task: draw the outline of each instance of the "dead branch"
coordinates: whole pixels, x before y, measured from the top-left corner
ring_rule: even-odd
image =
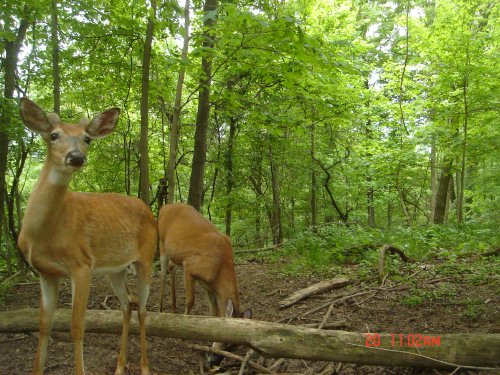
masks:
[[[211,347],[201,345],[197,344],[186,344],[187,347],[195,350],[202,351],[209,353],[212,353],[225,356],[226,357],[237,361],[242,362],[246,359],[240,356],[227,351],[222,350]],[[248,360],[247,362],[250,367],[265,374],[270,374],[271,372],[266,368],[254,362]]]
[[[344,278],[343,279],[325,280],[300,290],[293,293],[287,298],[279,302],[279,308],[283,308],[291,306],[296,303],[310,296],[324,292],[336,288],[340,288],[351,284],[354,282]]]
[[[392,253],[393,254],[395,253],[399,255],[404,262],[409,262],[409,258],[406,256],[402,250],[392,245],[384,244],[379,250],[378,274],[379,283],[382,285],[382,281],[384,280],[385,273],[384,268],[385,260],[385,256],[388,251]]]

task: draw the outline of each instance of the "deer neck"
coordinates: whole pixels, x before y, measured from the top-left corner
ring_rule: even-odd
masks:
[[[40,233],[46,233],[47,229],[51,227],[55,219],[59,218],[60,213],[63,207],[73,173],[72,171],[63,171],[53,166],[50,159],[46,159],[44,166],[29,198],[25,213],[25,219],[23,225],[24,229],[33,235]]]

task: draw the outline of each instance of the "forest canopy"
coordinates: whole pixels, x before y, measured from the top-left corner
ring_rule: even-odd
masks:
[[[253,248],[282,242],[304,232],[335,224],[341,233],[349,227],[384,230],[388,228],[415,229],[447,225],[458,242],[463,231],[472,231],[486,241],[475,249],[489,250],[498,245],[500,177],[499,140],[500,130],[499,2],[487,0],[424,0],[390,1],[333,0],[187,1],[164,0],[63,2],[57,0],[1,2],[1,81],[0,166],[1,236],[0,272],[11,273],[16,266],[14,245],[28,197],[47,153],[42,140],[23,127],[18,112],[19,98],[27,96],[48,112],[53,111],[70,123],[112,107],[122,109],[116,132],[92,143],[87,166],[74,177],[71,188],[76,191],[118,192],[143,198],[156,213],[161,203],[180,201],[191,203],[231,237],[236,247]]]

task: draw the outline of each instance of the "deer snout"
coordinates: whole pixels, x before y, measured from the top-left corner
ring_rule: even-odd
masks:
[[[86,156],[80,151],[71,151],[66,155],[65,160],[66,164],[71,166],[74,167],[81,167],[85,164],[86,160]]]

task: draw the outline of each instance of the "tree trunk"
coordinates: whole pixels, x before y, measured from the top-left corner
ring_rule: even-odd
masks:
[[[262,247],[265,241],[264,241],[262,233],[262,223],[261,216],[262,206],[262,202],[264,202],[266,213],[269,219],[269,222],[271,222],[271,217],[270,210],[265,200],[264,194],[262,190],[262,153],[257,153],[253,162],[253,166],[254,166],[251,170],[250,181],[254,189],[255,195],[255,221],[256,241],[257,247]]]
[[[271,223],[271,228],[273,236],[273,244],[277,245],[281,244],[282,240],[282,230],[281,213],[280,190],[280,185],[279,168],[274,159],[273,153],[273,149],[271,143],[269,145],[269,155],[271,175],[272,196],[273,202],[272,208]]]
[[[232,197],[232,193],[234,186],[233,156],[236,131],[236,119],[233,117],[231,117],[230,122],[228,142],[226,154],[226,169],[227,173],[226,182],[226,197],[227,201],[226,210],[225,224],[226,230],[226,235],[231,236],[232,215],[233,201]]]
[[[436,166],[437,162],[436,153],[436,148],[434,142],[432,142],[431,147],[430,154],[431,186],[430,209],[430,220],[433,224],[434,220],[434,217],[436,201],[437,191],[437,177]]]
[[[448,193],[451,177],[451,165],[450,161],[445,163],[442,168],[441,173],[438,184],[438,191],[437,189],[435,208],[433,218],[433,224],[442,224],[444,221],[448,197]]]
[[[52,55],[53,77],[53,90],[54,108],[54,112],[60,114],[60,74],[59,53],[60,51],[58,34],[59,30],[58,19],[58,10],[57,8],[58,0],[52,0],[51,27],[51,33]]]
[[[475,366],[494,368],[500,365],[500,334],[471,333],[447,334],[434,333],[428,336],[416,334],[403,335],[395,334],[372,334],[342,331],[332,331],[246,319],[230,319],[178,314],[148,312],[146,324],[147,335],[204,341],[224,342],[249,346],[266,357],[279,358],[292,358],[319,361],[328,361],[396,367],[450,368]],[[86,333],[120,334],[122,330],[122,312],[109,310],[87,310],[85,317]],[[24,309],[0,312],[0,332],[26,332],[38,330],[38,309]],[[60,332],[70,332],[71,310],[67,309],[56,310],[53,331]],[[130,324],[130,334],[138,334],[139,330],[137,316],[133,314]]]
[[[214,45],[214,38],[212,31],[215,20],[214,16],[208,14],[217,9],[217,0],[205,0],[204,7],[205,18],[203,23],[204,35],[203,45],[204,53],[202,57],[202,66],[203,76],[200,82],[200,86],[198,106],[195,135],[195,141],[188,199],[188,204],[192,205],[195,209],[200,210],[202,203],[203,186],[206,157],[206,145],[210,105],[210,92],[212,69],[212,52]]]
[[[149,160],[148,155],[149,151],[148,138],[149,123],[148,120],[149,98],[149,87],[152,43],[154,32],[154,26],[156,11],[156,0],[151,0],[152,15],[148,17],[146,37],[144,45],[144,51],[142,65],[142,79],[141,106],[140,110],[141,120],[141,127],[139,148],[140,154],[140,176],[139,197],[149,206],[150,204],[150,190],[149,167]]]
[[[167,169],[167,183],[168,189],[167,202],[172,204],[175,200],[175,173],[177,157],[180,122],[180,116],[182,107],[181,103],[182,99],[183,86],[185,75],[185,66],[187,61],[189,42],[190,12],[190,1],[186,0],[184,10],[184,30],[183,45],[181,57],[181,63],[178,75],[172,122],[171,125],[169,143],[169,157]]]
[[[28,28],[30,24],[28,20],[30,9],[26,4],[23,10],[23,17],[21,21],[14,40],[4,40],[5,57],[3,62],[4,70],[4,96],[5,100],[0,104],[5,107],[0,110],[0,220],[3,221],[3,216],[5,200],[5,194],[9,139],[9,132],[8,130],[11,125],[10,111],[7,106],[13,105],[13,98],[15,87],[16,74],[19,52]]]
[[[315,124],[314,121],[311,125],[310,133],[311,151],[310,149],[311,157],[311,194],[310,198],[311,212],[311,227],[316,229],[317,223],[317,204],[316,206],[317,199],[316,194],[317,196],[317,180],[316,171],[314,167],[316,157],[315,156]]]
[[[468,98],[467,94],[468,84],[468,76],[464,77],[463,89],[464,113],[463,130],[462,153],[461,167],[460,174],[460,180],[457,179],[458,194],[457,201],[457,221],[460,226],[463,222],[463,208],[464,198],[466,163],[467,138],[468,128]],[[467,48],[467,63],[469,63],[468,50]]]
[[[340,207],[335,199],[331,190],[329,184],[331,178],[331,174],[328,168],[332,168],[335,164],[334,165],[327,168],[327,167],[323,165],[321,161],[317,159],[315,159],[315,160],[326,175],[326,179],[325,179],[323,184],[325,189],[326,190],[329,197],[332,205],[339,216],[339,217],[343,222],[347,222],[348,220],[348,210],[346,210],[345,214]]]
[[[368,221],[368,225],[371,227],[375,227],[375,217],[374,196],[374,191],[372,185],[371,187],[372,178],[371,176],[367,176],[368,189],[367,192],[367,205]]]
[[[367,169],[366,181],[367,183],[367,210],[368,226],[375,227],[375,218],[374,195],[374,191],[372,181],[373,181],[372,170],[370,166]],[[365,133],[368,140],[371,141],[373,140],[373,132],[371,128],[371,120],[367,120]],[[368,161],[372,160],[372,155],[368,148],[367,150],[366,156]],[[368,79],[365,82],[365,87],[368,91],[369,87]],[[369,106],[369,103],[366,104]]]

